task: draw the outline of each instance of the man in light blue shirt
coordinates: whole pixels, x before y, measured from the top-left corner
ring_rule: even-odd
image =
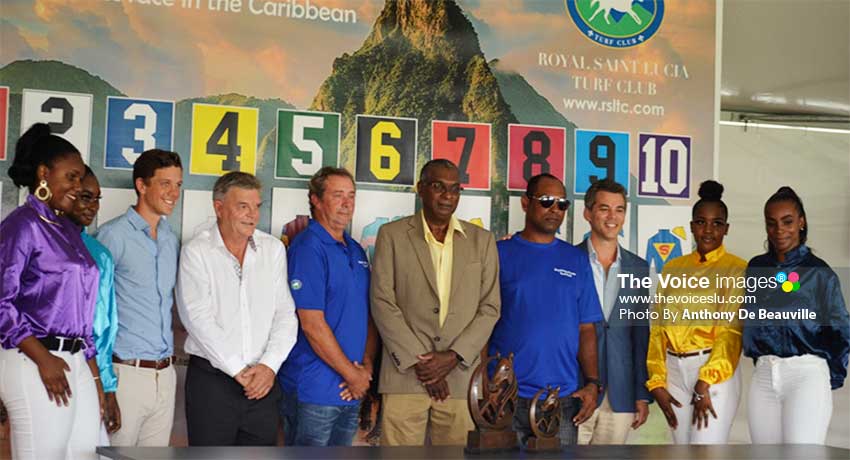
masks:
[[[113,362],[119,381],[117,400],[122,412],[122,428],[111,436],[111,444],[119,446],[167,446],[170,439],[174,410],[176,382],[173,359],[172,305],[178,265],[179,242],[166,220],[179,198],[182,184],[182,167],[180,158],[176,153],[159,150],[150,150],[143,153],[134,163],[133,178],[138,200],[127,212],[100,227],[96,238],[112,253],[115,263],[115,286],[118,314],[118,332],[114,348]]]

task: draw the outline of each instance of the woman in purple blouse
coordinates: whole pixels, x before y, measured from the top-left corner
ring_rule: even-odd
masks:
[[[16,146],[13,163],[8,172],[15,185],[28,187],[30,194],[24,204],[13,211],[0,225],[0,369],[0,396],[8,410],[11,428],[12,457],[18,459],[97,458],[95,452],[99,431],[103,393],[95,357],[96,351],[92,337],[93,312],[99,274],[95,263],[84,245],[78,228],[62,214],[70,210],[80,191],[85,168],[78,150],[66,140],[51,134],[48,125],[36,124],[21,136]]]

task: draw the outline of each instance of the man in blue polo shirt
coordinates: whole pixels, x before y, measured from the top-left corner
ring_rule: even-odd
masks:
[[[521,203],[526,215],[525,228],[509,239],[497,243],[500,262],[500,282],[502,301],[501,316],[490,338],[489,353],[514,354],[514,366],[519,385],[519,397],[513,425],[523,446],[532,434],[528,413],[534,394],[548,386],[559,387],[562,411],[559,437],[562,445],[577,444],[577,425],[587,420],[594,411],[599,390],[596,335],[593,323],[603,318],[587,254],[555,237],[570,203],[565,197],[565,187],[558,178],[548,174],[541,174],[530,179]]]
[[[357,430],[360,401],[366,394],[372,378],[373,360],[377,346],[377,336],[369,314],[369,267],[365,251],[345,230],[351,221],[355,204],[355,190],[353,176],[343,168],[324,167],[311,178],[308,192],[312,218],[306,230],[296,236],[289,249],[288,259],[290,287],[300,322],[297,343],[278,375],[284,393],[280,408],[283,421],[286,445],[324,446],[351,445]]]

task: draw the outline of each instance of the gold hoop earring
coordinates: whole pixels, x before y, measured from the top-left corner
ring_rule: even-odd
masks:
[[[46,202],[50,200],[52,196],[52,193],[48,187],[46,180],[41,180],[39,184],[34,193],[37,199],[43,202]]]

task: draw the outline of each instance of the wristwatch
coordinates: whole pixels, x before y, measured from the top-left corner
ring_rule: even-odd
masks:
[[[596,378],[587,378],[584,380],[585,384],[585,385],[590,384],[595,384],[597,387],[599,393],[603,393],[603,387],[600,381]]]

